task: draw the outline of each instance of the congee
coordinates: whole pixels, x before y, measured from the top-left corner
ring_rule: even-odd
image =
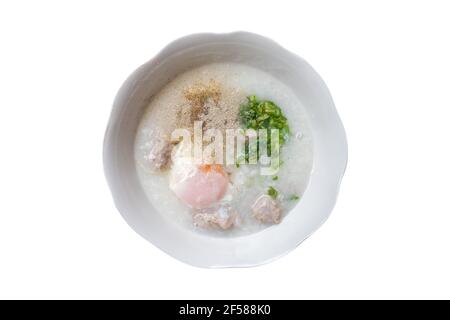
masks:
[[[283,223],[290,210],[300,202],[307,187],[313,164],[313,142],[307,116],[300,100],[285,84],[266,72],[246,65],[234,63],[213,63],[189,70],[173,79],[151,99],[138,128],[135,143],[135,160],[138,177],[149,201],[159,214],[181,227],[212,236],[233,237],[257,232],[267,227]]]

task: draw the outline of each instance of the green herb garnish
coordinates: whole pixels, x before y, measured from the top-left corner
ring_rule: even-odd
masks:
[[[289,198],[289,200],[296,201],[300,199],[301,198],[297,195],[291,195]]]
[[[274,199],[276,199],[278,195],[278,191],[274,188],[271,185],[266,193]]]
[[[275,176],[271,179],[274,181],[278,180],[280,178],[277,176]]]
[[[279,106],[277,106],[274,102],[267,100],[260,100],[254,95],[247,97],[247,103],[241,105],[240,108],[239,114],[241,125],[246,129],[253,129],[257,131],[261,129],[267,129],[267,153],[269,157],[271,154],[271,129],[279,129],[279,142],[280,146],[284,144],[288,138],[290,131],[287,119],[283,114]],[[246,148],[246,160],[248,157],[248,148]],[[259,160],[259,149],[258,151],[257,157]]]

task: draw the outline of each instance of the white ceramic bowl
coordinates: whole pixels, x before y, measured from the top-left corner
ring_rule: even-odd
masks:
[[[317,229],[329,216],[335,203],[341,179],[345,170],[347,159],[347,146],[345,132],[325,83],[307,62],[267,38],[254,34],[243,32],[225,34],[197,34],[184,37],[171,43],[152,59],[132,73],[122,86],[115,99],[105,137],[103,154],[105,174],[116,205],[126,222],[140,235],[173,257],[189,264],[204,267],[243,267],[259,265],[273,260],[285,254],[297,246]],[[234,238],[212,237],[185,230],[163,218],[147,199],[138,180],[135,167],[133,147],[136,132],[140,119],[152,96],[175,76],[188,69],[208,63],[226,61],[245,63],[270,73],[292,88],[306,109],[312,129],[314,142],[314,163],[309,185],[297,206],[285,217],[281,223],[254,234]]]

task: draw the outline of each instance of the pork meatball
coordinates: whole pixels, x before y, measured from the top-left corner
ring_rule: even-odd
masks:
[[[150,171],[156,173],[165,170],[169,166],[171,157],[171,153],[173,145],[167,138],[161,136],[157,136],[149,142],[149,144],[145,158],[146,158],[147,164]]]
[[[280,206],[278,202],[268,195],[261,195],[254,203],[252,206],[252,216],[256,219],[264,223],[279,223],[281,220],[281,210]]]
[[[204,228],[209,229],[220,229],[224,230],[232,228],[237,222],[238,217],[238,213],[234,208],[229,205],[225,204],[209,208],[195,210],[193,214],[193,222],[196,227]]]

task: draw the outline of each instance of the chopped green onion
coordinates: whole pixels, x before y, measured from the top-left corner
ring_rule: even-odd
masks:
[[[267,100],[260,100],[254,95],[247,97],[247,103],[241,105],[239,113],[240,121],[245,129],[253,129],[257,131],[261,129],[267,129],[267,154],[271,156],[271,129],[279,129],[279,142],[280,146],[284,144],[289,137],[290,131],[287,119],[282,113],[281,109],[274,102]],[[246,148],[246,159],[248,159],[248,148]],[[256,157],[259,159],[259,150]]]
[[[274,188],[271,185],[266,193],[274,199],[276,199],[278,195],[278,191]]]

